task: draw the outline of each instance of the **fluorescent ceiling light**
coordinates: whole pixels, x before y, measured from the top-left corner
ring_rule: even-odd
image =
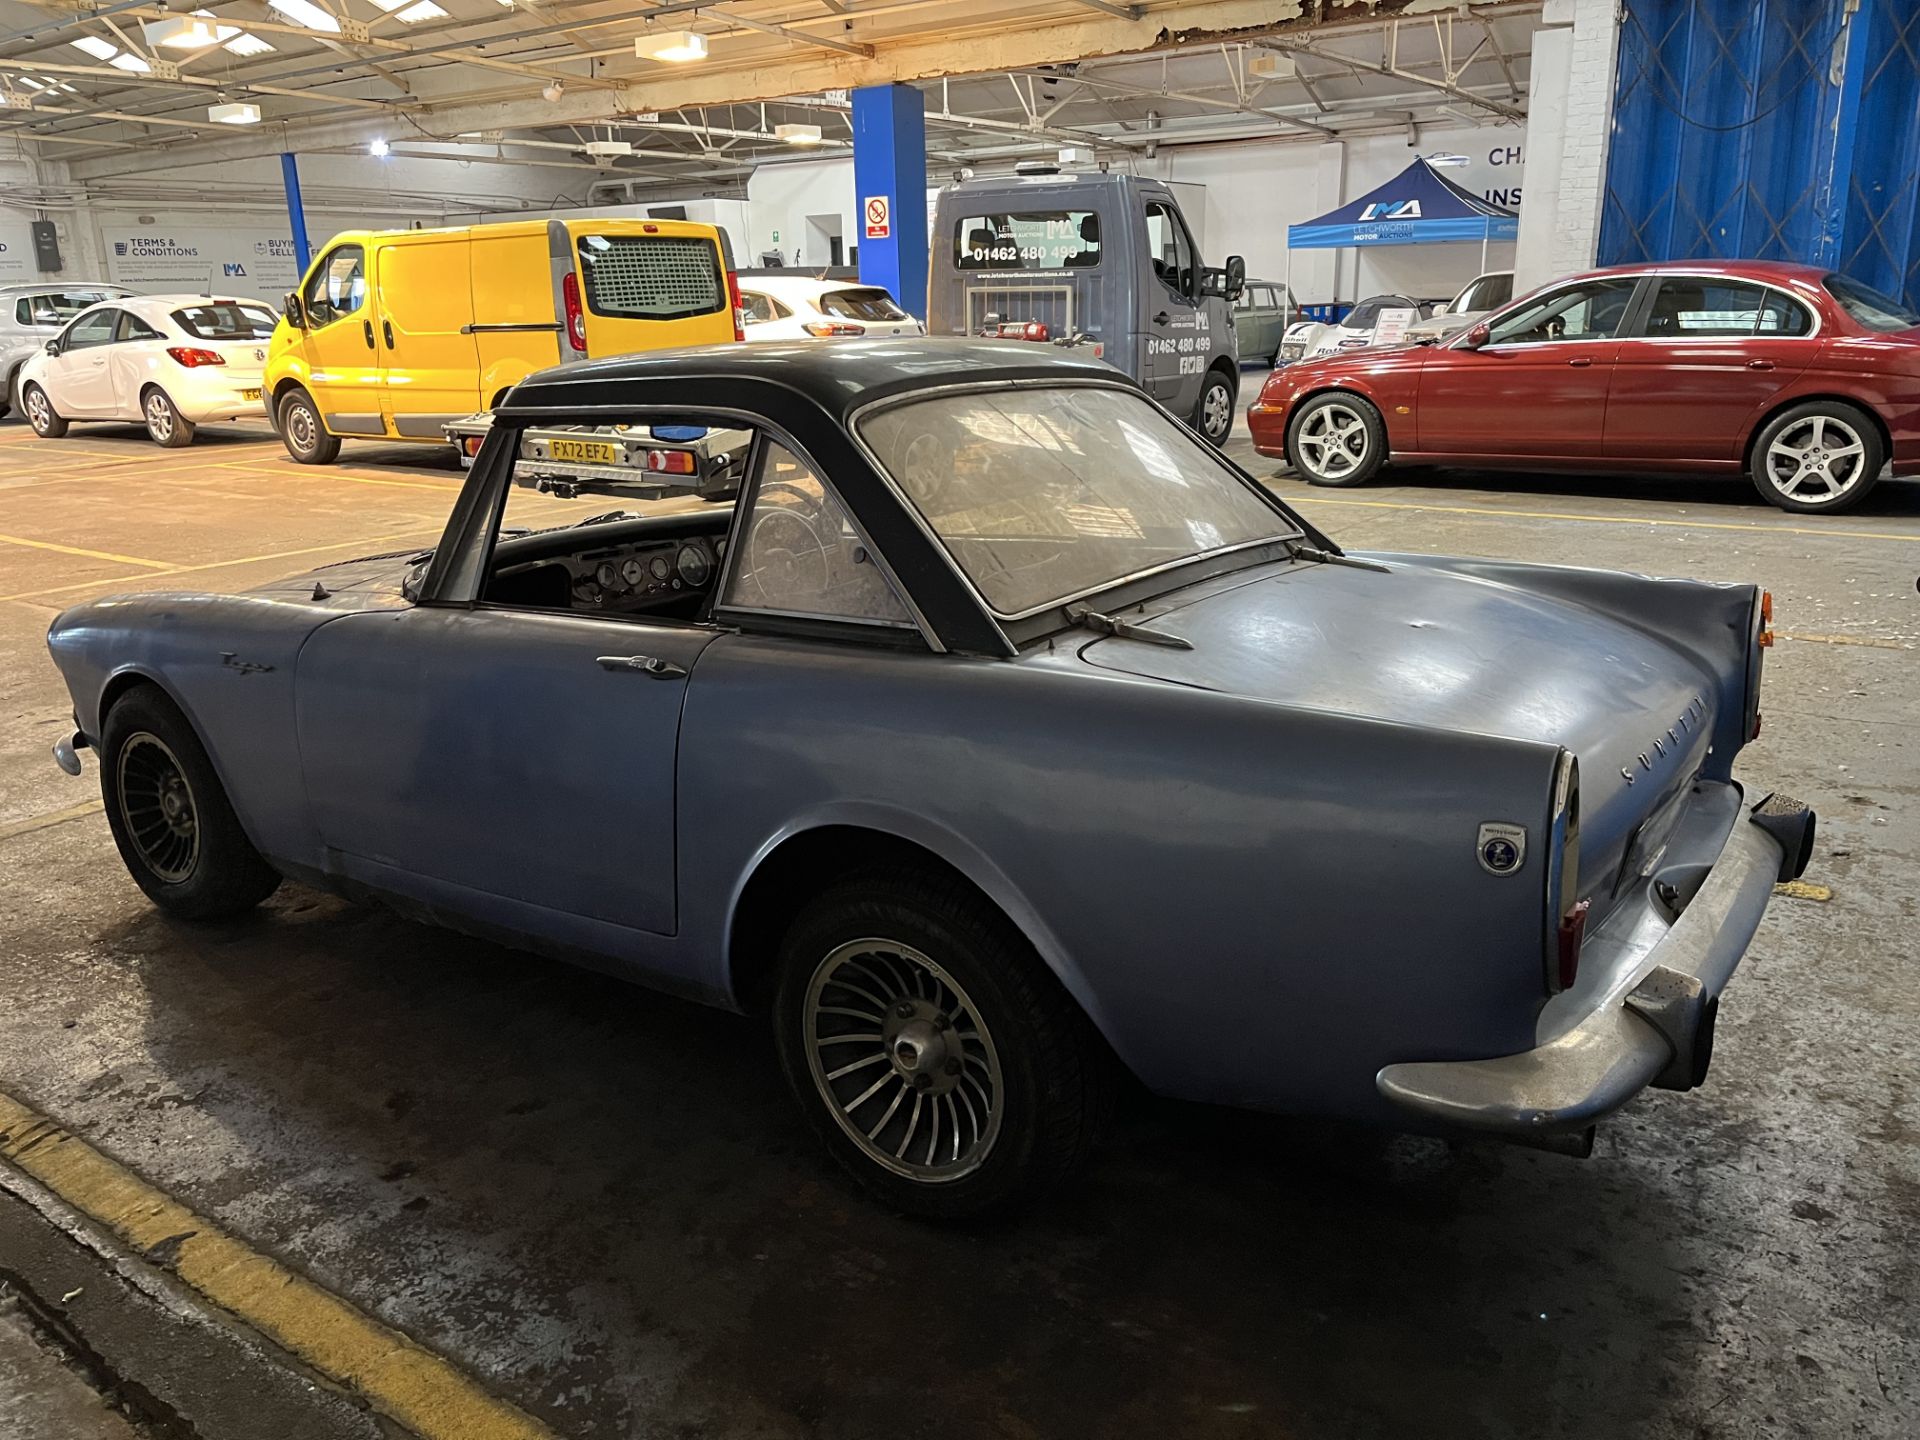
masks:
[[[1428,165],[1445,168],[1465,166],[1470,163],[1467,156],[1460,154],[1443,152],[1426,157]]]
[[[774,126],[774,136],[787,144],[806,146],[821,143],[823,136],[822,127],[814,124],[786,123]]]
[[[131,72],[145,73],[150,72],[151,67],[147,61],[138,56],[128,53],[117,55],[108,63],[114,67]]]
[[[236,56],[247,57],[273,52],[274,47],[263,39],[250,33],[243,33],[226,43],[223,48]]]
[[[323,33],[339,33],[338,20],[310,0],[267,0],[268,5],[294,24]]]
[[[369,154],[377,158],[386,157],[390,151],[389,142],[383,138],[376,138],[370,142],[368,148]]]
[[[19,84],[35,91],[39,91],[46,87],[41,82],[30,77],[22,76],[17,78]]]
[[[74,47],[82,50],[94,58],[101,60],[111,60],[118,53],[118,47],[107,41],[95,36],[85,36],[71,42]]]
[[[635,57],[669,63],[682,63],[706,59],[709,51],[705,34],[688,31],[651,31],[636,37],[634,44]]]
[[[404,23],[410,24],[445,16],[448,12],[432,0],[418,0],[418,2],[398,11],[395,18]]]
[[[260,107],[256,104],[235,102],[212,105],[208,110],[209,118],[218,123],[240,125],[260,123],[261,115]]]

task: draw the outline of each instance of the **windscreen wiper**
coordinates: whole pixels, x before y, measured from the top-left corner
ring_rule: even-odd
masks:
[[[1084,606],[1071,606],[1066,611],[1067,619],[1072,623],[1105,635],[1186,650],[1194,649],[1190,641],[1175,635],[1119,620]]]
[[[1301,561],[1332,564],[1382,573],[1391,573],[1390,568],[1381,563],[1359,559],[1335,552],[1325,550],[1297,540],[1290,540],[1285,543],[1289,557]]]

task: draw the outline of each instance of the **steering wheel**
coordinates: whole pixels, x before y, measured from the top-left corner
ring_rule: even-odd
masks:
[[[839,536],[821,533],[829,522],[816,499],[797,487],[776,483],[762,488],[745,541],[746,550],[740,576],[757,594],[760,603],[771,608],[790,608],[793,601],[823,597],[832,581],[831,550],[839,545]],[[780,497],[785,503],[769,506],[768,500]]]

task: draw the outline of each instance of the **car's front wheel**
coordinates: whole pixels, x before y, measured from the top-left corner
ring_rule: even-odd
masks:
[[[1769,502],[1789,511],[1807,513],[1835,513],[1857,504],[1877,481],[1886,459],[1880,433],[1870,418],[1858,408],[1839,401],[1815,400],[1791,407],[1769,423],[1756,438],[1749,468],[1754,485]]]
[[[1314,397],[1300,406],[1289,424],[1286,443],[1288,457],[1295,470],[1312,484],[1329,486],[1355,486],[1370,480],[1386,462],[1387,449],[1385,425],[1376,407],[1360,396],[1346,392],[1328,392]]]
[[[101,756],[103,800],[115,843],[133,879],[158,906],[185,919],[217,919],[241,913],[268,897],[281,879],[252,846],[234,813],[204,748],[181,712],[160,690],[143,684],[114,703],[102,724]]]
[[[23,389],[22,398],[29,423],[36,434],[42,438],[61,438],[68,432],[68,423],[54,408],[50,399],[40,385],[29,382]]]
[[[167,448],[180,448],[191,444],[198,428],[183,418],[169,396],[156,385],[148,389],[142,399],[142,414],[150,436],[157,444]]]
[[[795,919],[782,944],[774,1007],[777,1048],[789,1081],[812,1126],[842,1166],[866,1189],[899,1211],[947,1220],[1011,1210],[1083,1162],[1110,1113],[1114,1063],[1084,1014],[1006,918],[959,881],[908,870],[874,870],[848,879],[817,897]]]
[[[295,387],[280,402],[278,412],[279,430],[285,446],[293,458],[301,464],[331,464],[338,456],[341,446],[340,440],[325,429],[314,401],[304,389]]]

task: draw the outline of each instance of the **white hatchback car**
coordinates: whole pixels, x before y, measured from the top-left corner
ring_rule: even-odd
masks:
[[[885,288],[798,275],[788,276],[755,275],[740,279],[745,338],[750,341],[869,336],[917,336],[925,333],[921,323],[897,305]]]
[[[201,423],[265,417],[261,404],[262,373],[277,315],[270,307],[251,299],[197,295],[123,297],[85,309],[21,367],[19,394],[29,422],[41,438],[64,436],[70,421],[143,421],[153,439],[167,448],[188,445]]]

